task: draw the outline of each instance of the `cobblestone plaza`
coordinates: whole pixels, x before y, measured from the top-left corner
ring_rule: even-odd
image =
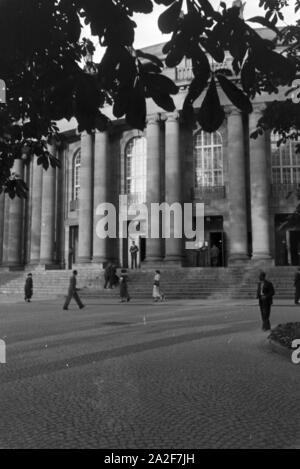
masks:
[[[274,352],[269,347],[266,335],[260,331],[259,313],[255,301],[238,302],[202,301],[175,301],[154,305],[146,301],[133,301],[130,306],[117,304],[114,300],[89,300],[86,309],[80,311],[73,305],[64,313],[58,300],[26,304],[13,302],[1,305],[0,320],[0,338],[5,340],[7,347],[7,363],[0,365],[1,386],[0,391],[0,448],[186,448],[300,448],[300,396],[299,366],[293,365],[289,359]],[[299,320],[299,309],[287,301],[281,300],[273,307],[272,324]]]

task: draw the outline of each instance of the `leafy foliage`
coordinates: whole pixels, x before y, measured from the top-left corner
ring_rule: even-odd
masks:
[[[105,130],[110,123],[102,109],[111,104],[115,118],[124,117],[130,126],[143,130],[146,124],[146,98],[152,98],[158,106],[167,111],[175,110],[172,96],[178,92],[177,86],[168,78],[162,74],[164,67],[176,67],[185,57],[192,60],[194,78],[191,83],[184,104],[182,114],[187,125],[194,125],[196,120],[208,131],[215,131],[225,118],[218,94],[217,82],[233,104],[246,113],[252,112],[251,100],[259,92],[277,92],[279,86],[291,84],[298,70],[299,26],[281,31],[276,28],[277,21],[283,17],[281,10],[288,2],[276,0],[261,0],[260,5],[264,10],[265,16],[253,18],[248,22],[243,20],[240,15],[242,3],[236,0],[229,9],[223,1],[220,10],[215,10],[209,0],[1,0],[0,5],[0,77],[5,80],[7,87],[7,105],[0,104],[0,191],[5,190],[13,196],[11,175],[14,159],[23,158],[29,161],[34,158],[46,169],[51,165],[58,166],[59,162],[49,154],[47,145],[54,139],[58,141],[57,120],[77,118],[79,131]],[[165,64],[156,57],[134,49],[135,24],[133,17],[134,13],[151,14],[154,4],[166,6],[158,21],[161,32],[173,34],[164,47]],[[92,61],[93,45],[89,40],[81,38],[83,23],[107,50],[99,64]],[[274,31],[275,41],[266,41],[250,26],[254,22],[264,25]],[[234,76],[224,67],[212,71],[209,58],[221,64],[227,52],[232,56]],[[275,52],[276,38],[288,47],[286,55]],[[205,92],[200,110],[195,113],[194,102]],[[299,10],[299,0],[295,0],[295,9]],[[24,195],[20,188],[15,194]],[[268,121],[260,124],[267,128]],[[182,7],[187,6],[185,14]]]

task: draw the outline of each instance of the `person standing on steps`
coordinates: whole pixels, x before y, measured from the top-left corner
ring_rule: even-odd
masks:
[[[69,288],[65,303],[63,307],[64,310],[68,310],[68,307],[72,298],[75,300],[80,309],[84,308],[85,306],[81,301],[79,296],[77,292],[79,290],[76,288],[77,282],[77,277],[78,273],[75,269],[70,279],[70,281]]]
[[[295,294],[294,300],[295,304],[299,304],[300,294],[300,267],[299,267],[297,272],[296,272],[294,280]]]
[[[27,276],[25,283],[24,289],[25,297],[25,302],[30,302],[33,294],[33,284],[32,275],[30,272]]]
[[[113,264],[111,265],[110,276],[110,283],[109,287],[112,288],[117,287],[118,283],[119,283],[119,278],[117,274],[117,269],[115,265]]]
[[[111,281],[111,274],[112,264],[110,263],[108,263],[104,271],[104,279],[105,283],[104,284],[104,289],[111,288],[110,279]]]
[[[271,329],[270,321],[271,307],[273,303],[273,298],[275,291],[272,283],[266,280],[266,274],[262,271],[259,276],[259,282],[257,288],[257,299],[259,300],[259,304],[261,313],[262,321],[262,330],[267,331]]]
[[[121,272],[120,279],[119,284],[120,282],[120,300],[122,303],[127,301],[128,302],[130,301],[130,297],[128,291],[128,277],[126,269],[122,269]]]
[[[211,266],[214,267],[218,267],[219,263],[219,259],[220,251],[218,247],[213,244],[211,248],[210,254],[211,258]]]
[[[130,247],[131,261],[131,269],[137,268],[137,253],[139,252],[139,248],[136,245],[134,240],[132,243],[132,246]]]

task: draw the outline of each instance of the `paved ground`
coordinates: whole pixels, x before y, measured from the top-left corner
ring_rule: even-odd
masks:
[[[80,311],[73,305],[69,311],[62,311],[58,300],[26,304],[0,303],[0,337],[7,341],[7,365],[0,365],[0,448],[7,448],[184,448],[300,448],[300,365],[294,365],[285,357],[269,350],[265,333],[261,332],[256,302],[211,302],[199,301],[152,304],[146,301],[127,304],[90,300],[86,309]],[[273,324],[300,319],[300,308],[285,301],[273,308]]]

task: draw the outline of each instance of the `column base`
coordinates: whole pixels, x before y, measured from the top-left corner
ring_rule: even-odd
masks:
[[[156,256],[158,257],[152,256],[154,257],[148,257],[142,262],[146,265],[150,264],[159,263],[163,262],[163,260],[161,256]]]
[[[164,257],[164,264],[175,266],[182,267],[183,257],[181,256],[171,255]]]
[[[251,259],[251,263],[252,265],[263,266],[270,267],[275,265],[275,262],[273,258],[268,254],[254,254]]]
[[[16,264],[12,263],[11,265],[11,263],[3,266],[3,267],[9,271],[24,271],[25,269],[25,268],[24,264]]]
[[[41,260],[39,264],[35,266],[36,269],[45,270],[60,270],[60,265],[52,262],[46,262],[42,260]]]
[[[77,264],[92,264],[92,259],[89,257],[79,257],[78,260]]]
[[[236,253],[229,256],[228,263],[230,266],[233,265],[242,265],[247,264],[250,260],[249,256],[244,253]]]

